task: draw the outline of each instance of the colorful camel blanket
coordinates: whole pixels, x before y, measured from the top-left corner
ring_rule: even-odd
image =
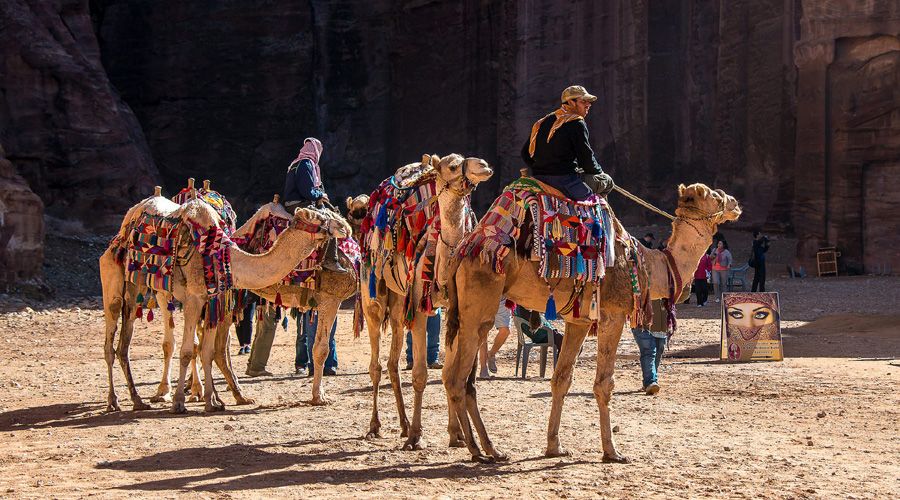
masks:
[[[428,313],[434,312],[432,294],[435,276],[435,259],[440,230],[440,220],[436,175],[426,167],[424,171],[407,177],[405,181],[393,176],[383,181],[370,196],[368,212],[361,225],[361,244],[362,256],[371,270],[369,278],[369,295],[374,298],[376,291],[375,285],[392,264],[394,255],[402,256],[406,265],[408,284],[413,281],[415,271],[422,263],[421,276],[423,283],[422,297],[417,300],[412,296],[412,287],[407,287],[405,310],[407,322],[412,322],[416,309]],[[470,197],[466,196],[464,200],[467,217],[471,214]]]
[[[235,243],[243,250],[255,254],[263,253],[271,249],[279,235],[290,226],[291,220],[271,213],[267,216],[257,221],[244,237],[234,238]],[[315,290],[317,286],[318,272],[321,268],[324,255],[322,248],[318,248],[309,256],[301,261],[281,282],[286,285],[293,285]],[[360,258],[360,245],[351,237],[338,240],[338,246],[342,253],[348,257],[358,273]]]
[[[546,279],[574,279],[581,282],[599,283],[605,275],[605,268],[614,261],[614,244],[617,238],[613,217],[605,200],[596,196],[584,202],[576,202],[564,197],[556,190],[532,178],[523,177],[507,186],[472,232],[466,236],[456,250],[456,258],[478,258],[483,262],[491,264],[496,273],[504,273],[503,260],[515,246],[523,230],[530,232],[530,259],[539,263],[539,274]]]
[[[222,228],[228,237],[235,231],[237,219],[235,213],[229,202],[218,191],[201,189],[196,189],[197,197],[207,203],[219,216],[223,223]],[[170,199],[174,202],[182,205],[191,199],[191,189],[184,188]]]
[[[144,214],[132,223],[124,238],[118,235],[109,245],[115,249],[116,262],[125,266],[127,280],[138,285],[143,285],[153,290],[173,291],[172,276],[176,259],[187,257],[176,254],[182,249],[181,238],[189,238],[192,247],[202,258],[207,296],[207,303],[203,319],[208,327],[213,327],[232,311],[233,303],[230,248],[232,243],[221,227],[203,227],[192,221],[185,221],[178,217],[167,217],[149,214]]]

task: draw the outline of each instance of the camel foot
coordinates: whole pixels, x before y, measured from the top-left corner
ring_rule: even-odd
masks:
[[[192,394],[188,397],[187,401],[190,402],[199,402],[201,399],[200,395],[196,394]]]
[[[485,464],[490,464],[495,463],[495,459],[493,457],[480,454],[472,455],[472,461],[475,462]]]
[[[448,444],[448,447],[453,448],[462,448],[467,446],[464,440],[464,439],[457,438],[455,439],[451,439]]]
[[[211,401],[206,403],[204,411],[208,413],[223,411],[225,410],[225,405],[220,402]]]
[[[370,440],[375,439],[382,439],[383,435],[381,434],[380,429],[376,429],[374,430],[370,430],[366,435],[366,439]]]
[[[422,436],[413,436],[408,438],[401,449],[404,451],[414,451],[421,450],[425,448],[425,444],[421,437]]]
[[[548,448],[545,453],[545,457],[551,458],[556,457],[562,457],[569,456],[572,454],[567,450],[559,446],[553,449]]]
[[[106,410],[108,412],[116,412],[120,411],[120,408],[117,402],[113,402],[108,404]]]
[[[251,398],[244,397],[243,395],[236,395],[235,397],[236,405],[249,405],[256,404],[256,403],[255,399]]]
[[[149,410],[152,409],[152,406],[140,400],[133,402],[133,411]]]
[[[313,397],[310,401],[310,405],[315,406],[325,406],[329,404],[329,401],[324,397],[319,396],[321,397]]]
[[[496,449],[494,449],[492,456],[496,462],[505,462],[509,461],[509,456],[506,454]]]
[[[155,403],[167,403],[172,401],[172,397],[171,393],[167,393],[162,395],[158,394],[150,398],[150,402]]]
[[[616,463],[627,464],[631,463],[630,459],[621,455],[617,453],[612,455],[604,453],[602,461],[604,463]]]

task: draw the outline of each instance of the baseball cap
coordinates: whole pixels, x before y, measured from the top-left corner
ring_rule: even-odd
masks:
[[[591,102],[597,101],[597,97],[588,93],[584,86],[574,85],[566,88],[562,93],[561,102],[565,102],[572,99],[577,99],[579,98]]]

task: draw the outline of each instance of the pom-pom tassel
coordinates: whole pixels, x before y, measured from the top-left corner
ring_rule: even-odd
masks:
[[[136,298],[136,302],[139,304],[143,304],[144,302],[144,298],[143,294],[139,293]]]
[[[585,261],[580,249],[579,247],[577,251],[576,262],[576,273],[580,275],[585,274]]]
[[[601,229],[601,225],[599,221],[595,219],[592,225],[591,232],[592,232],[592,236],[595,240],[599,240],[600,239]]]
[[[149,309],[147,315],[147,320],[148,322],[152,322],[154,318],[154,314],[152,309]]]
[[[383,244],[383,248],[386,250],[393,250],[394,247],[392,234],[390,232],[386,232]]]
[[[379,230],[383,230],[387,224],[387,208],[385,203],[381,207],[376,218],[375,225]]]
[[[140,319],[142,319],[143,313],[141,305],[139,304],[136,309],[135,314],[135,318]]]
[[[370,272],[369,279],[369,295],[372,299],[376,298],[376,276],[373,267]]]
[[[168,304],[167,305],[167,310],[171,312],[174,312],[176,308],[174,301],[175,300],[170,300]]]
[[[545,318],[552,321],[557,319],[557,311],[555,302],[553,292],[551,291],[546,304],[545,309]]]
[[[284,330],[287,330],[288,326],[288,318],[286,314],[282,320],[282,326]]]
[[[282,298],[280,292],[277,292],[276,295],[275,300],[275,304],[277,307],[281,307],[283,305]]]
[[[504,304],[507,309],[512,310],[516,309],[516,303],[509,299],[506,299]]]

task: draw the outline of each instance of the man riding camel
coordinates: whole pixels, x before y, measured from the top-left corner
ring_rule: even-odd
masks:
[[[573,200],[583,200],[595,193],[604,197],[615,187],[611,177],[604,173],[596,159],[589,143],[589,134],[584,120],[597,97],[589,94],[583,86],[574,85],[564,89],[561,98],[561,107],[537,121],[532,127],[530,136],[524,145],[522,151],[522,158],[532,171],[533,177],[559,190]]]
[[[284,193],[285,209],[292,214],[296,208],[302,207],[330,205],[329,198],[324,189],[319,166],[319,162],[323,149],[323,145],[318,139],[309,137],[305,139],[302,147],[296,159],[292,161],[287,170]],[[330,238],[326,245],[324,259],[322,263],[322,268],[336,272],[347,272],[340,263],[338,244],[334,238]]]

